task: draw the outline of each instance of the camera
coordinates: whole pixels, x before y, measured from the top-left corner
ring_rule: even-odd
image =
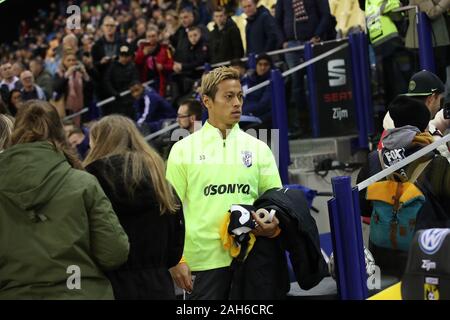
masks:
[[[450,101],[448,101],[444,104],[443,111],[444,119],[450,119]]]

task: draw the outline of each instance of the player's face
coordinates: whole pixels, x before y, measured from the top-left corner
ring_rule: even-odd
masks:
[[[210,98],[208,105],[209,106],[208,111],[212,119],[216,122],[231,128],[235,124],[239,122],[242,111],[243,95],[241,84],[238,80],[229,79],[223,81],[218,84],[218,89],[213,102]]]

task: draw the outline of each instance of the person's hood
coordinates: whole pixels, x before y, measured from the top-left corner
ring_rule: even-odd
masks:
[[[0,193],[21,209],[28,211],[32,211],[38,209],[50,201],[63,183],[71,168],[65,157],[61,152],[57,151],[53,145],[46,141],[44,142],[38,142],[19,144],[9,148],[0,154]]]
[[[410,147],[416,135],[422,133],[417,127],[411,126],[403,126],[405,127],[396,128],[387,130],[386,135],[383,140],[383,144],[387,149],[391,150],[401,148],[405,148]]]
[[[269,14],[270,16],[270,11],[264,6],[259,6],[256,11],[255,15],[248,17],[247,18],[248,21],[252,21],[256,20],[259,16],[266,14]]]

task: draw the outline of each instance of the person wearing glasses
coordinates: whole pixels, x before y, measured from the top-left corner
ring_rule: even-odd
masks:
[[[178,109],[177,116],[177,122],[182,129],[188,130],[191,135],[196,130],[196,122],[201,121],[202,117],[202,106],[200,101],[190,98],[183,101],[180,105]]]
[[[108,68],[113,60],[119,56],[119,50],[121,46],[125,44],[125,43],[116,32],[117,24],[115,20],[110,16],[106,16],[103,20],[102,29],[103,37],[96,41],[92,48],[91,54],[92,56],[94,65],[99,75],[99,79],[103,79]],[[99,95],[101,100],[109,97],[105,89],[101,85]]]

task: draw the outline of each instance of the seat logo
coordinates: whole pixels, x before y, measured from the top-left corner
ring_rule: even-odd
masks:
[[[336,60],[332,60],[328,61],[328,68],[329,86],[332,87],[342,86],[346,84],[347,82],[346,77],[345,60],[343,59],[334,59]]]

